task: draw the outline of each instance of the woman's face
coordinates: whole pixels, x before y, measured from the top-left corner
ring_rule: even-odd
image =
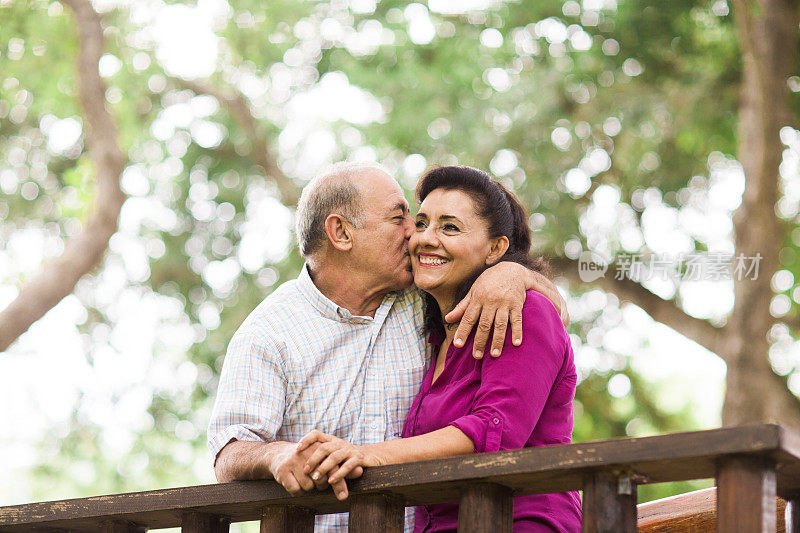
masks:
[[[504,254],[509,242],[505,237],[489,239],[487,222],[476,213],[475,204],[467,193],[457,190],[435,189],[423,200],[415,221],[415,229],[410,238],[409,245],[415,284],[421,289],[432,294],[436,299],[450,302],[460,286],[486,264],[492,264]]]

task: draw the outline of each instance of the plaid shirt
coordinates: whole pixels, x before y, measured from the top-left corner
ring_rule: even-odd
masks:
[[[208,445],[214,458],[230,440],[296,442],[314,428],[335,435],[357,445],[368,444],[400,438],[404,421],[419,387],[427,365],[426,344],[422,334],[422,300],[417,289],[412,289],[388,294],[373,317],[355,316],[331,301],[315,287],[304,265],[299,277],[282,285],[256,308],[238,329],[229,344],[208,432]],[[347,531],[347,514],[317,516],[315,531]],[[407,508],[406,530],[413,528],[413,508]]]

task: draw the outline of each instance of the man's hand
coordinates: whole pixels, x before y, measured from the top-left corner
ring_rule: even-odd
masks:
[[[313,429],[299,441],[297,450],[304,453],[314,449],[303,468],[303,472],[310,475],[313,480],[325,480],[333,486],[335,494],[339,500],[344,500],[349,496],[344,479],[359,477],[363,472],[363,466],[375,466],[379,464],[376,457],[364,452],[363,447],[353,445],[340,438]]]
[[[296,443],[283,443],[271,453],[268,465],[268,469],[273,478],[279,483],[293,496],[298,496],[315,488],[323,490],[328,486],[327,480],[323,479],[316,482],[304,472],[303,468],[311,454],[316,450],[316,446],[312,446],[301,452],[297,450]]]
[[[298,443],[283,441],[264,442],[231,440],[219,453],[215,462],[215,474],[219,482],[273,478],[291,494],[297,496],[316,487],[319,490],[326,490],[329,484],[326,478],[315,481],[303,471],[303,468],[321,444],[309,442],[301,451],[297,449]],[[337,483],[331,484],[337,493],[347,489],[344,480],[340,479]],[[360,475],[361,471],[353,471],[353,476]]]
[[[454,337],[454,346],[461,347],[477,323],[473,355],[476,359],[482,357],[490,332],[494,330],[491,346],[491,355],[495,357],[500,356],[509,322],[511,326],[513,344],[518,347],[522,341],[522,309],[525,299],[525,291],[531,289],[541,293],[553,302],[564,323],[568,323],[569,319],[566,309],[566,303],[553,283],[544,276],[517,263],[502,262],[487,269],[475,282],[467,295],[444,319],[451,323],[461,321]]]

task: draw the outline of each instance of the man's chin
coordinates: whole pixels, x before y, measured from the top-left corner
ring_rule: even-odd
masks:
[[[398,290],[403,290],[412,287],[414,284],[413,274],[410,269],[404,272],[401,276],[398,276]]]

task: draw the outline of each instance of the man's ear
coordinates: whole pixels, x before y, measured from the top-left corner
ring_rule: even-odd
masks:
[[[487,265],[493,265],[505,254],[509,247],[509,240],[505,235],[491,240],[491,245],[490,252],[485,261]]]
[[[353,245],[353,241],[352,228],[346,219],[340,215],[333,213],[328,216],[325,221],[325,231],[328,239],[333,247],[340,251],[349,251]]]

